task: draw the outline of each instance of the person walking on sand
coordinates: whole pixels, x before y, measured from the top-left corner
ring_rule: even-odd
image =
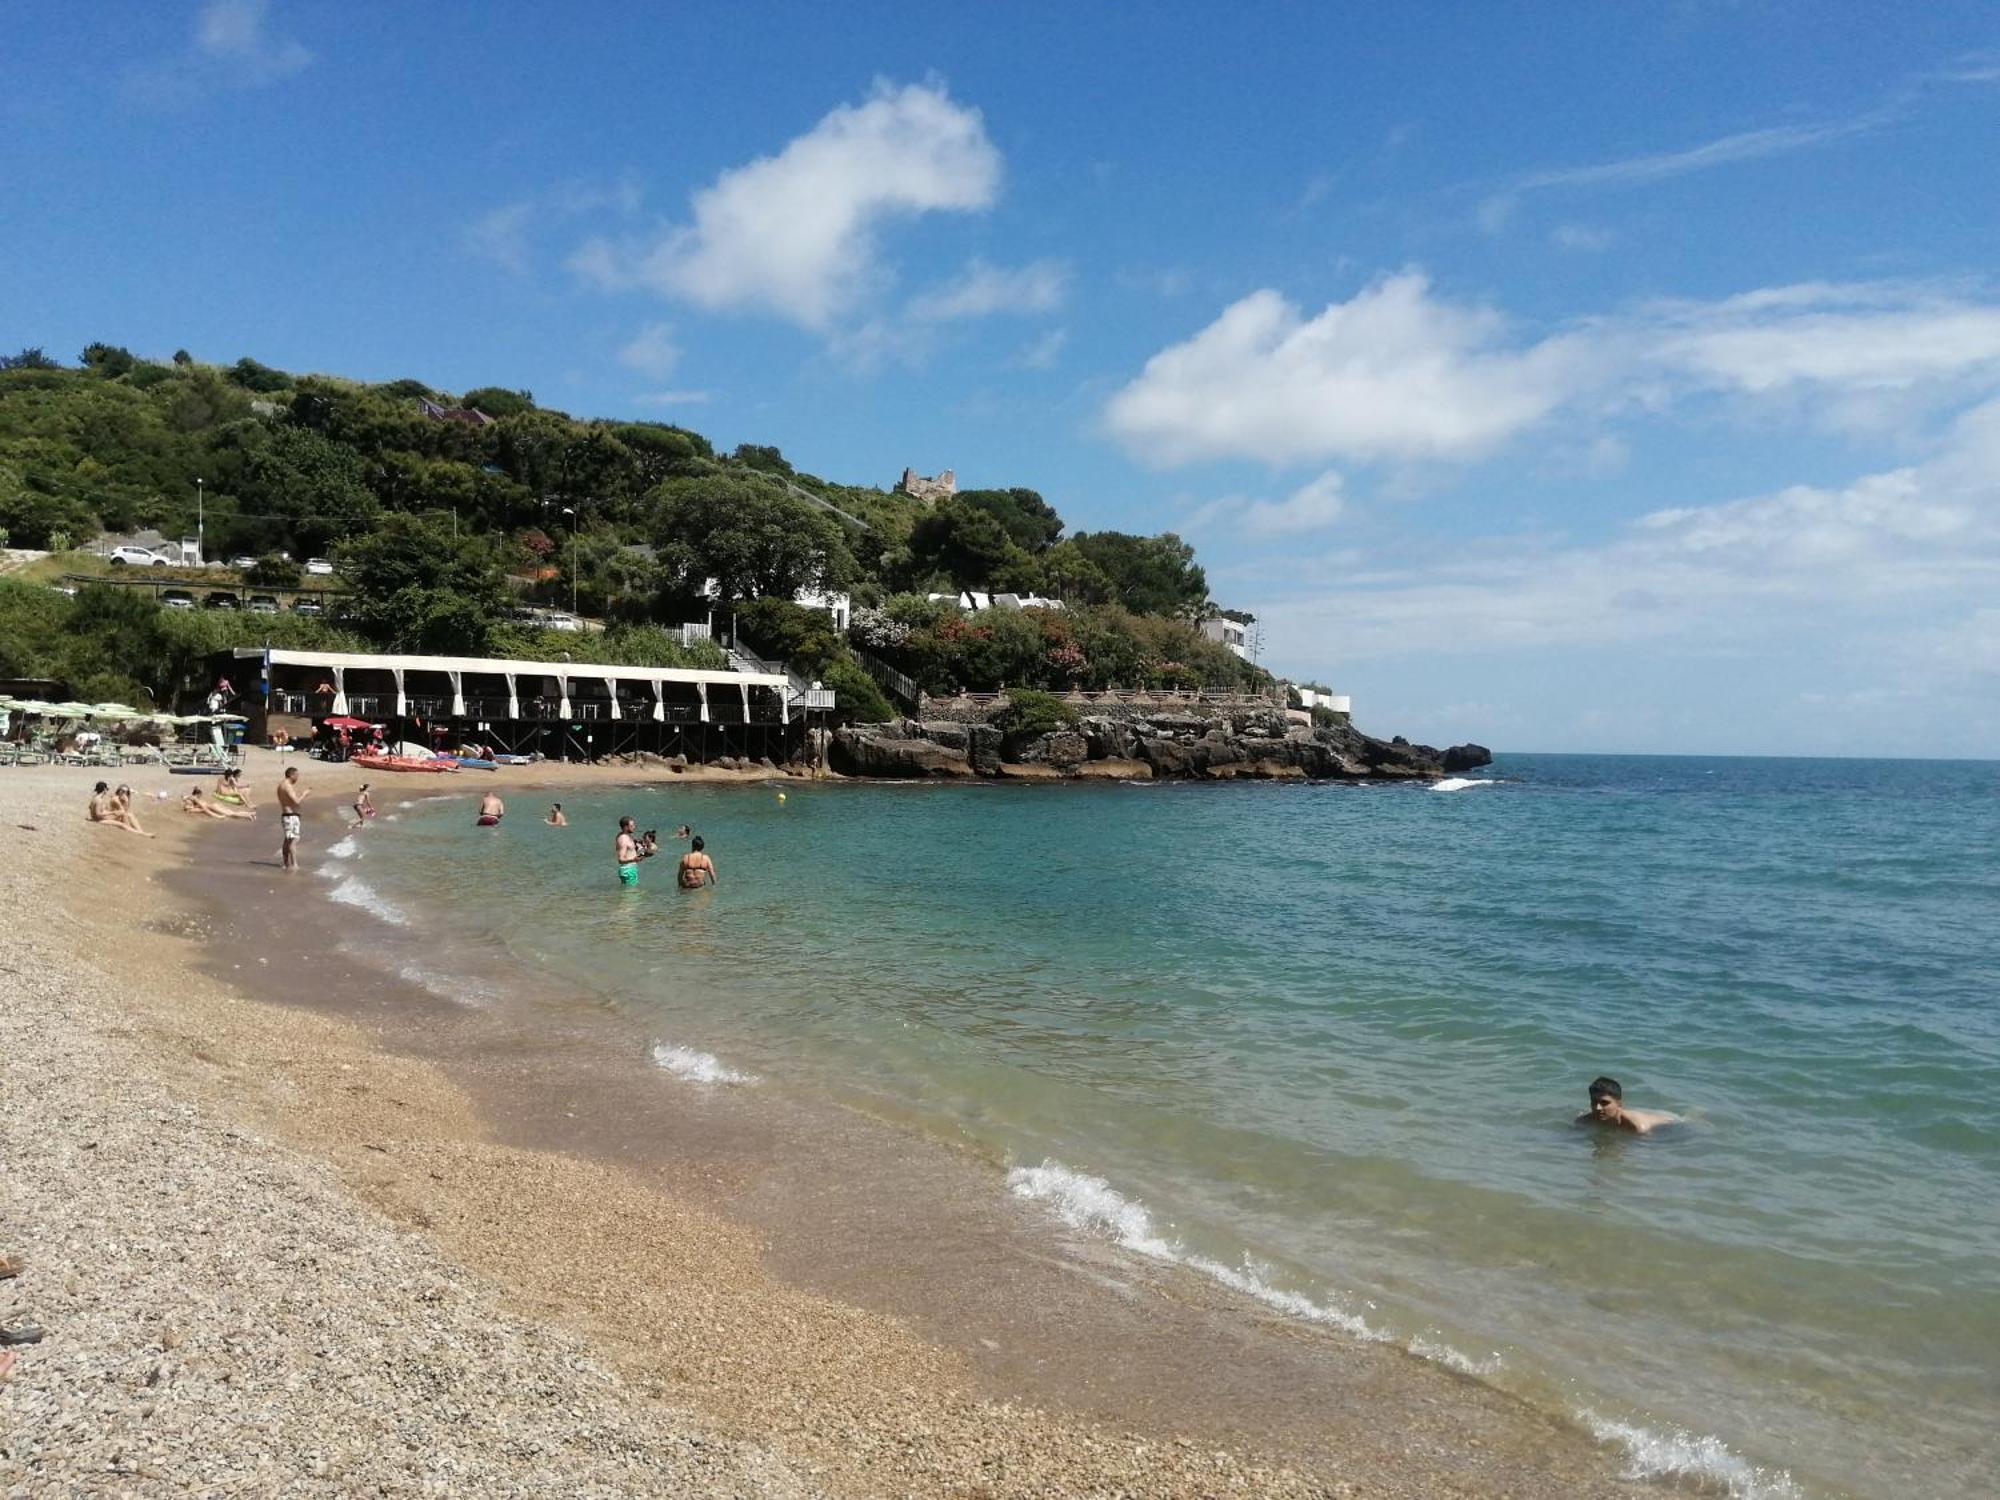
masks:
[[[302,835],[301,807],[310,790],[300,783],[297,766],[287,766],[278,785],[276,794],[281,814],[281,861],[283,869],[289,874],[298,869],[296,850]]]
[[[693,836],[690,851],[681,857],[678,868],[678,882],[682,889],[696,889],[706,885],[717,885],[717,872],[712,860],[706,853],[703,839],[699,836]]]
[[[504,803],[497,793],[488,790],[481,798],[477,822],[486,826],[496,826],[504,816]]]
[[[548,825],[558,827],[568,827],[568,821],[560,803],[553,804],[550,812],[545,821]]]
[[[1588,1086],[1589,1110],[1576,1118],[1576,1123],[1619,1129],[1643,1135],[1661,1126],[1680,1122],[1680,1116],[1664,1111],[1628,1109],[1622,1105],[1622,1088],[1618,1081],[1607,1076],[1599,1076]]]
[[[638,885],[639,861],[645,857],[635,833],[635,821],[630,815],[620,819],[614,846],[614,856],[621,886],[632,887]]]

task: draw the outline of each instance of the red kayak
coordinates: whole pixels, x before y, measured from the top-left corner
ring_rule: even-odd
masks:
[[[374,770],[397,772],[418,772],[431,773],[456,772],[459,768],[455,762],[408,756],[362,754],[351,756],[351,764]]]

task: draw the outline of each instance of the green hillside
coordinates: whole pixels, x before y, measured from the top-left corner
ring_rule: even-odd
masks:
[[[855,643],[935,691],[1023,686],[1246,686],[1269,679],[1191,628],[1207,605],[1206,576],[1178,537],[1065,532],[1055,508],[1031,489],[975,489],[934,505],[881,489],[836,484],[794,469],[776,447],[746,445],[722,455],[699,433],[668,424],[584,419],[538,406],[528,392],[489,387],[451,394],[412,379],[379,384],[286,373],[245,358],[230,366],[142,359],[117,346],[92,344],[72,368],[31,349],[0,361],[0,543],[19,548],[80,549],[105,531],[194,536],[200,511],[208,557],[257,556],[256,582],[278,588],[297,581],[297,561],[329,556],[341,569],[332,620],[259,617],[151,622],[152,633],[350,641],[404,650],[604,657],[669,664],[697,659],[656,628],[732,608],[747,639],[822,676],[861,717],[889,711],[850,653]],[[120,646],[145,614],[136,598],[111,606],[87,588],[73,600],[19,579],[0,579],[0,672],[51,671],[173,691],[165,647]],[[966,589],[1055,595],[1070,608],[961,614],[924,597]],[[850,591],[857,608],[852,641],[787,601],[802,587]],[[607,625],[605,634],[548,636],[515,623],[522,605],[571,606]]]

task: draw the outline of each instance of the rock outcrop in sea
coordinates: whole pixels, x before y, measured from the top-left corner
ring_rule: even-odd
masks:
[[[909,719],[886,724],[849,726],[834,730],[828,751],[832,769],[846,776],[887,778],[992,777],[1006,779],[1434,779],[1490,763],[1486,748],[1468,743],[1441,750],[1397,737],[1387,741],[1365,735],[1344,723],[1316,726],[1298,723],[1279,708],[1204,709],[1178,706],[1094,713],[1052,733],[1008,734],[976,717]]]

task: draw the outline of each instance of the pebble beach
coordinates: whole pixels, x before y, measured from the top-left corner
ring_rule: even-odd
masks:
[[[1577,1436],[1523,1422],[1498,1398],[1425,1371],[1419,1395],[1398,1384],[1395,1421],[1372,1419],[1367,1394],[1412,1361],[1360,1350],[1346,1384],[1351,1452],[1304,1461],[1291,1454],[1045,1408],[979,1381],[962,1357],[898,1320],[780,1280],[755,1234],[618,1167],[496,1142],[469,1096],[432,1063],[384,1051],[365,1025],[259,999],[207,972],[201,922],[167,892],[166,874],[211,849],[216,833],[150,796],[177,786],[163,771],[130,774],[153,841],[82,822],[92,771],[48,766],[0,775],[0,895],[7,909],[0,959],[10,1003],[0,1010],[0,1253],[22,1259],[22,1275],[0,1282],[0,1324],[43,1328],[0,1388],[0,1494],[17,1495],[1349,1495],[1640,1493]],[[334,837],[334,795],[358,777],[310,765],[309,857]],[[597,767],[532,783],[535,790],[625,777]],[[253,755],[252,784],[275,780],[275,760]]]

